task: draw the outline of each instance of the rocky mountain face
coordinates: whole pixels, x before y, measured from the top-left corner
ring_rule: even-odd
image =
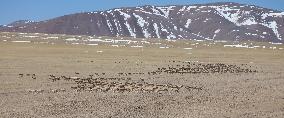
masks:
[[[284,42],[284,12],[273,10],[252,5],[247,5],[235,3],[223,2],[218,3],[187,5],[183,6],[179,5],[171,6],[147,6],[113,9],[104,11],[80,13],[67,15],[44,21],[23,23],[23,24],[12,25],[0,28],[0,31],[19,32],[42,33],[85,35],[108,36],[119,37],[117,36],[140,38],[152,38],[175,39],[209,40],[229,40],[233,41],[250,40],[263,41],[280,42]]]

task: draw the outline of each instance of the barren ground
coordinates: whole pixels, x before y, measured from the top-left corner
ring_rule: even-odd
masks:
[[[0,41],[0,117],[52,117],[56,118],[63,117],[149,117],[169,117],[173,118],[184,117],[271,117],[284,118],[284,50],[260,49],[226,48],[220,46],[204,47],[200,47],[190,50],[186,50],[177,46],[172,48],[164,49],[152,47],[139,48],[121,47],[114,47],[102,45],[96,46],[57,44],[13,43]],[[218,63],[236,65],[242,67],[241,64],[245,64],[247,69],[257,70],[257,72],[245,72],[233,73],[229,72],[219,73],[168,73],[166,72],[156,73],[158,69],[171,67],[176,68],[187,65],[189,60],[193,64],[214,64]],[[85,86],[95,82],[98,84],[91,89]],[[113,89],[107,90],[106,86],[110,87],[113,84]],[[130,83],[132,88],[126,89]]]

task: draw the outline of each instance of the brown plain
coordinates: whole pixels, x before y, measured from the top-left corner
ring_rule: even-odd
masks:
[[[114,47],[101,45],[97,46],[57,44],[52,45],[48,44],[20,43],[0,42],[0,117],[6,118],[13,117],[52,117],[56,118],[63,117],[136,117],[170,117],[174,118],[189,117],[245,117],[249,118],[254,117],[273,117],[284,118],[284,50],[259,49],[225,48],[221,45],[198,47],[190,51],[183,49],[185,43],[191,41],[182,41],[173,43],[174,47],[167,49],[161,49],[153,47],[138,48],[122,47]],[[49,79],[50,75],[58,76],[85,77],[99,72],[101,78],[114,77],[118,77],[117,73],[146,73],[144,74],[128,75],[133,82],[179,85],[195,87],[201,87],[203,90],[184,90],[177,92],[173,91],[169,92],[143,92],[135,91],[119,92],[111,91],[107,92],[99,91],[77,91],[71,88],[75,83],[61,80],[53,82]],[[151,75],[145,74],[158,68],[174,65],[179,62],[184,62],[187,61],[198,61],[202,63],[207,63],[242,64],[246,64],[259,71],[256,73],[220,73],[198,74],[167,74]]]

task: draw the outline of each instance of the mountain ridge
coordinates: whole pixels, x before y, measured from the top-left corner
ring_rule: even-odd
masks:
[[[40,33],[85,35],[108,36],[121,36],[139,38],[152,38],[175,39],[209,40],[230,40],[234,41],[249,40],[279,42],[283,42],[282,37],[284,34],[284,12],[279,11],[252,5],[241,4],[232,2],[217,2],[215,3],[184,5],[177,5],[157,6],[147,5],[135,7],[129,7],[117,8],[101,11],[76,13],[62,16],[43,21],[35,22],[30,22],[24,25],[8,27],[0,27],[0,31],[23,32]]]

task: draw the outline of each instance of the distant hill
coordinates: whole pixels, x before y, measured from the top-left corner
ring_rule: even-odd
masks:
[[[9,24],[7,26],[13,27],[17,27],[24,26],[28,24],[32,23],[35,21],[25,20],[18,20],[20,21],[16,21]]]
[[[32,22],[18,21],[10,24],[5,27],[0,27],[0,31],[18,32],[47,33],[82,35],[110,36],[114,37],[119,36],[143,38],[183,39],[210,40],[229,40],[233,41],[250,40],[261,41],[284,42],[284,12],[260,7],[252,5],[248,5],[228,2],[218,2],[218,3],[187,5],[157,6],[145,6],[113,9],[105,11],[90,12],[67,15],[44,21],[36,22]]]

